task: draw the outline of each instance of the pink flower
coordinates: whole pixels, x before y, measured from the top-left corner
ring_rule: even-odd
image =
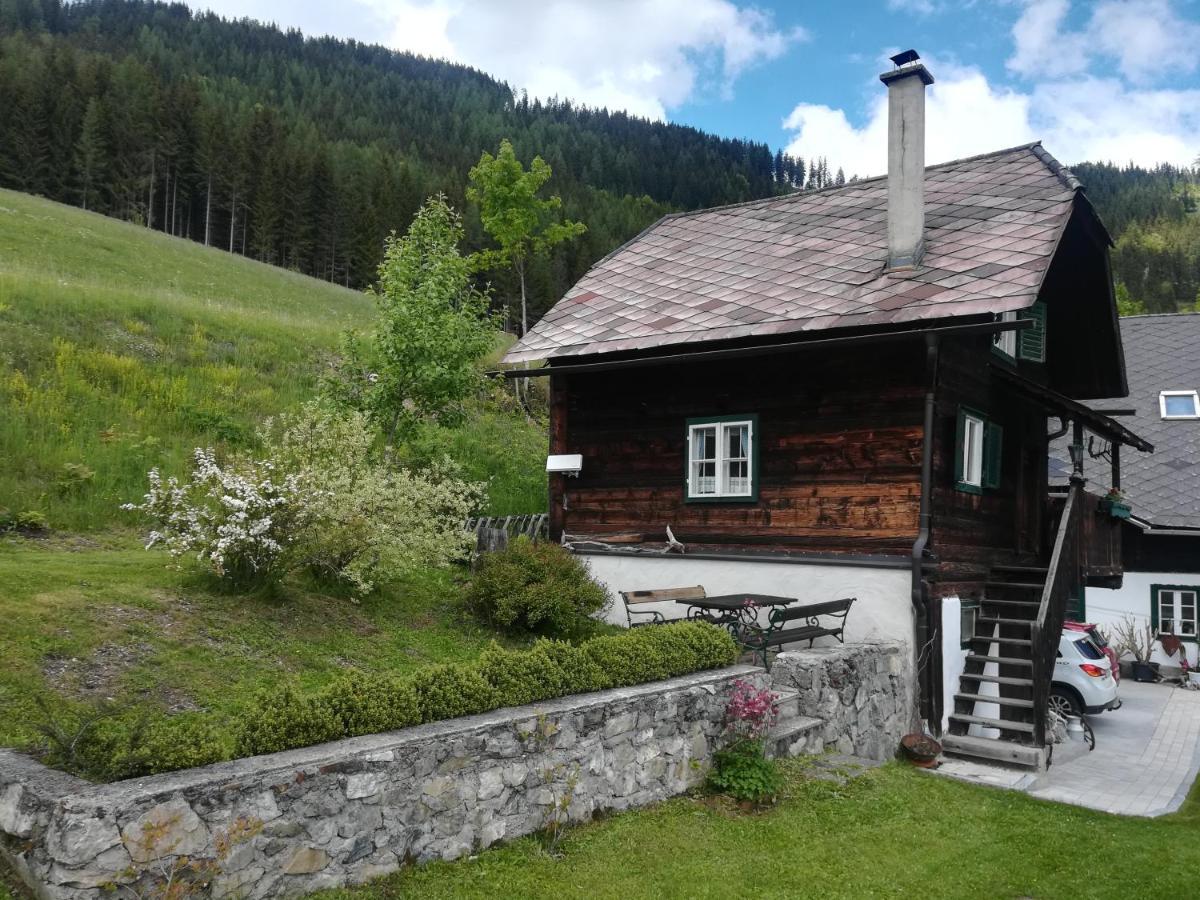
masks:
[[[779,718],[778,695],[766,688],[760,689],[748,681],[739,679],[735,682],[726,708],[727,728],[739,736],[754,739],[763,737]]]

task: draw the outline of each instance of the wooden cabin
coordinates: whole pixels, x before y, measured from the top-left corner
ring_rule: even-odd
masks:
[[[889,174],[839,187],[665,217],[595,265],[505,357],[511,363],[546,360],[546,367],[508,373],[550,377],[552,455],[578,455],[577,470],[550,475],[550,535],[587,556],[593,573],[614,592],[701,584],[711,593],[754,592],[815,601],[855,596],[846,637],[903,640],[914,650],[923,717],[932,730],[956,732],[962,751],[1009,758],[1015,741],[1022,761],[1039,762],[1042,736],[1023,706],[1005,707],[1005,693],[1034,698],[1048,677],[1044,656],[1061,627],[1064,592],[1081,590],[1085,559],[1078,547],[1085,476],[1077,471],[1070,500],[1048,496],[1047,441],[1060,422],[1074,436],[1150,449],[1120,423],[1078,402],[1127,392],[1108,257],[1111,240],[1075,177],[1036,143],[924,168],[924,66],[915,60],[881,76],[890,94]],[[997,688],[999,712],[978,716],[972,700]],[[988,754],[996,737],[1015,740]],[[944,690],[958,669],[966,680]],[[956,635],[968,628],[965,653]]]

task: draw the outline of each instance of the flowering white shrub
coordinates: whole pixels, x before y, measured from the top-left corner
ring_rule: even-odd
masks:
[[[148,472],[150,487],[141,504],[124,504],[123,509],[144,512],[158,524],[148,535],[147,548],[162,544],[174,557],[193,552],[220,576],[240,585],[278,580],[291,565],[296,539],[311,521],[317,493],[299,473],[284,473],[270,460],[236,460],[222,467],[212,449],[195,449],[191,478],[182,484],[174,476],[164,480],[157,468]]]
[[[334,411],[311,403],[298,412],[266,423],[260,437],[272,458],[291,471],[302,473],[305,483],[313,487],[312,521],[299,552],[303,562],[320,576],[342,581],[359,594],[369,593],[380,580],[390,580],[421,567],[443,566],[468,555],[474,539],[463,527],[466,519],[477,511],[484,499],[483,485],[464,482],[449,458],[421,472],[392,467],[377,459],[375,433],[365,413]]]
[[[162,545],[175,557],[193,552],[218,575],[240,586],[277,580],[293,569],[306,566],[319,576],[343,582],[357,594],[368,594],[380,581],[393,579],[421,567],[442,566],[468,555],[473,538],[464,528],[465,520],[477,511],[484,498],[483,485],[464,482],[449,459],[420,472],[394,468],[377,459],[375,434],[366,414],[336,412],[313,403],[294,414],[267,421],[260,433],[265,459],[234,459],[222,467],[212,449],[196,449],[191,479],[183,483],[150,470],[150,488],[140,504],[124,504],[123,509],[142,512],[156,522],[146,546]]]

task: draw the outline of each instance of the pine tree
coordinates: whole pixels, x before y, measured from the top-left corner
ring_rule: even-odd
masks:
[[[105,142],[103,113],[100,101],[93,96],[88,102],[83,119],[79,138],[75,145],[74,165],[75,179],[81,207],[86,210],[97,210],[101,208],[102,186],[107,182],[108,162]]]

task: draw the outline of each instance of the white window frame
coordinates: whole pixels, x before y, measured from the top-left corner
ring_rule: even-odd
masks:
[[[1017,331],[1012,329],[1002,331],[998,331],[993,334],[993,347],[1015,362],[1017,356]],[[1016,311],[1000,313],[997,317],[996,322],[1007,323],[1017,321],[1018,315]]]
[[[1181,638],[1197,640],[1198,620],[1198,605],[1200,605],[1200,591],[1192,588],[1178,587],[1159,587],[1155,597],[1157,619],[1159,630],[1165,634],[1173,634]],[[1190,595],[1189,603],[1191,610],[1190,618],[1183,618],[1184,595]],[[1163,604],[1168,595],[1171,603],[1171,616],[1164,616]],[[1192,627],[1190,631],[1179,631],[1179,623],[1187,623]],[[1167,629],[1165,623],[1170,622],[1172,627]]]
[[[689,419],[687,437],[687,468],[686,491],[688,500],[754,499],[756,480],[755,461],[756,422],[753,416],[707,421]],[[715,466],[715,492],[696,492],[698,463],[713,462]],[[715,457],[698,459],[694,455],[698,431],[715,430]],[[727,433],[729,429],[746,427],[745,457],[732,457],[727,454]],[[728,463],[745,461],[747,475],[745,491],[732,491],[729,486]]]
[[[962,471],[961,484],[982,488],[983,482],[985,431],[986,427],[985,419],[973,413],[963,411]]]
[[[1196,390],[1173,390],[1160,392],[1160,413],[1162,419],[1195,419],[1200,418],[1200,396]],[[1194,412],[1189,415],[1173,415],[1167,413],[1167,399],[1175,397],[1191,397]]]

